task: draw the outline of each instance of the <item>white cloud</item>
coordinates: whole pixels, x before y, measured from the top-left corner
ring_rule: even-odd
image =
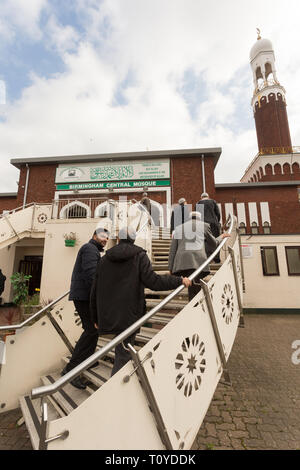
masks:
[[[298,22],[300,7],[297,1],[289,0],[289,8],[279,0],[254,0],[248,4],[239,0],[212,0],[208,3],[203,0],[151,0],[102,0],[77,0],[74,5],[86,30],[82,36],[72,25],[62,26],[51,7],[51,1],[41,0],[26,2],[29,7],[22,20],[21,0],[14,0],[4,5],[11,4],[14,12],[19,5],[20,12],[12,21],[13,31],[22,34],[32,34],[36,31],[46,39],[49,46],[55,47],[65,64],[66,71],[49,79],[32,76],[32,85],[24,91],[19,101],[5,108],[6,123],[0,122],[0,157],[7,169],[1,188],[12,189],[7,181],[9,158],[19,156],[36,156],[95,153],[203,147],[222,147],[223,153],[219,161],[216,173],[217,182],[237,182],[257,151],[257,146],[254,121],[251,117],[252,74],[249,64],[249,52],[256,39],[255,27],[261,27],[263,37],[271,38],[275,49],[278,77],[287,90],[288,109],[292,139],[295,145],[300,142],[300,91],[297,80],[300,71]],[[194,120],[190,115],[188,105],[180,91],[186,70],[191,70],[204,81],[206,92],[195,105]],[[117,105],[115,93],[130,71],[131,79],[122,91],[125,105]],[[39,18],[43,7],[48,9],[49,19],[43,32],[40,28]],[[240,127],[239,121],[247,122]]]
[[[11,41],[18,34],[22,33],[36,41],[42,38],[42,33],[39,26],[40,15],[43,9],[47,7],[49,0],[2,0],[1,4],[0,37],[3,36],[3,39]]]
[[[79,35],[73,27],[69,25],[65,26],[60,25],[53,13],[51,13],[48,19],[46,27],[46,34],[48,41],[47,45],[53,47],[57,49],[58,53],[63,55],[66,51],[75,50],[81,37]]]

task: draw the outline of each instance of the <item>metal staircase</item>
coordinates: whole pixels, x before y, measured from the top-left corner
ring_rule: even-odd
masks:
[[[114,356],[114,347],[131,334],[129,330],[111,341],[100,336],[96,353],[75,369],[61,378],[60,372],[68,359],[68,353],[62,354],[61,363],[40,376],[40,387],[20,398],[20,404],[34,449],[187,449],[191,446],[205,415],[217,385],[223,374],[226,382],[230,381],[226,365],[242,315],[242,274],[239,245],[232,218],[231,223],[232,236],[221,267],[212,265],[211,274],[202,281],[202,291],[189,303],[186,290],[182,285],[173,292],[156,292],[146,289],[147,314],[131,328],[141,328],[131,352],[132,360],[111,378]],[[156,229],[152,233],[152,265],[159,274],[167,273],[168,252],[171,240],[168,231]],[[69,383],[80,372],[88,383],[86,390],[78,390]],[[205,267],[206,263],[193,274],[192,278]],[[100,362],[93,368],[94,361]],[[67,333],[67,329],[62,325],[62,329]],[[225,239],[219,249],[225,245]],[[214,258],[214,253],[207,261]]]

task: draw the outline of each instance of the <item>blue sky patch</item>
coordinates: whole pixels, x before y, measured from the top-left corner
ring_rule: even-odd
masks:
[[[178,93],[182,96],[186,103],[191,117],[192,119],[196,119],[197,115],[197,109],[201,103],[206,101],[208,98],[208,92],[207,85],[202,76],[196,75],[195,71],[191,68],[185,71],[183,76],[182,85],[177,88]]]

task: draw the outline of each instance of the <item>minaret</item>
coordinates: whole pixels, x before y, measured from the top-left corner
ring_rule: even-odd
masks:
[[[250,54],[250,59],[254,83],[254,92],[252,100],[252,104],[255,120],[259,152],[261,154],[283,154],[292,152],[292,145],[290,135],[289,126],[286,108],[285,89],[280,84],[277,78],[275,63],[275,57],[273,47],[270,40],[261,38],[259,28],[258,31],[258,37],[256,42],[252,48]]]

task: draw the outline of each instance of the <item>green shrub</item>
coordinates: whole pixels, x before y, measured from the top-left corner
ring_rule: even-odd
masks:
[[[28,297],[28,282],[29,280],[32,276],[17,272],[12,275],[10,279],[13,289],[14,296],[13,298],[13,302],[17,305],[25,304]]]

